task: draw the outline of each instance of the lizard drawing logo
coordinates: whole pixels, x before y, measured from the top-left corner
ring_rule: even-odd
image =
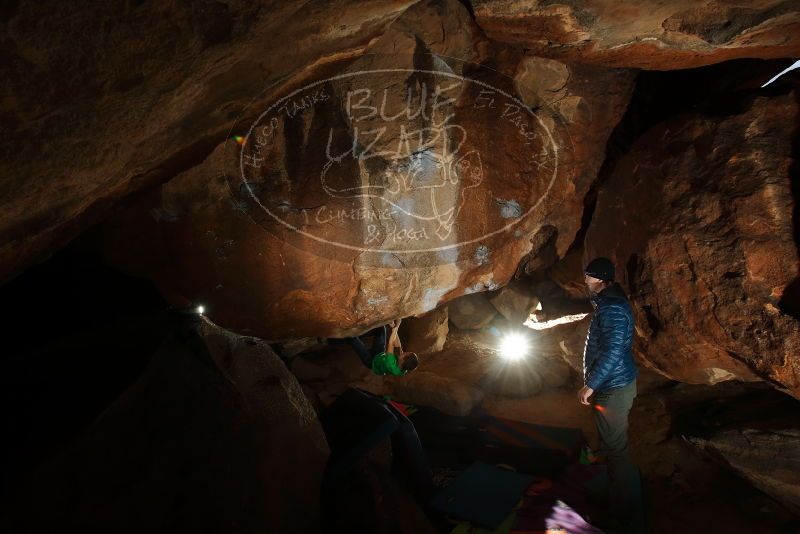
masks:
[[[341,198],[363,197],[388,203],[396,212],[416,220],[435,224],[435,234],[443,241],[449,237],[464,205],[469,190],[479,186],[485,177],[480,154],[476,149],[461,153],[467,139],[466,129],[458,125],[448,125],[443,127],[428,127],[415,131],[407,132],[401,127],[397,150],[392,152],[371,153],[367,150],[359,151],[359,130],[355,128],[352,149],[337,156],[331,155],[332,129],[329,136],[326,154],[328,158],[322,170],[320,178],[322,189],[332,197]],[[345,157],[351,157],[357,160],[362,168],[369,158],[382,157],[388,162],[380,177],[367,176],[366,183],[343,184],[338,176],[333,178],[332,173]]]

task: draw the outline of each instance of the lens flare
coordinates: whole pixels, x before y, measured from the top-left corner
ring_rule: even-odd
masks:
[[[763,88],[770,84],[786,73],[796,69],[800,69],[800,59],[773,77],[760,87]]]
[[[529,350],[529,344],[527,338],[517,333],[511,333],[505,335],[500,344],[500,356],[509,361],[517,361],[525,357]]]
[[[242,145],[244,144],[245,140],[245,138],[244,137],[239,135],[234,135],[233,138],[237,144]]]

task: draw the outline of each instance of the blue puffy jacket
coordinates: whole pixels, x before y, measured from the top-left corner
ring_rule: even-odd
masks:
[[[632,309],[624,292],[618,283],[614,283],[590,299],[595,309],[589,328],[583,359],[584,384],[596,391],[602,391],[627,385],[637,378],[638,372],[631,350],[633,340],[634,324]]]

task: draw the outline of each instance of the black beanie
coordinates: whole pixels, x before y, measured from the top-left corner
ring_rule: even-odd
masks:
[[[595,278],[606,281],[613,281],[615,276],[615,268],[613,262],[607,258],[603,257],[598,257],[591,261],[585,268],[585,273]]]

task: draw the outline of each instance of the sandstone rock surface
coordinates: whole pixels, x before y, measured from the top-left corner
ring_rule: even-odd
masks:
[[[404,350],[414,352],[420,355],[441,351],[445,343],[449,331],[448,314],[448,308],[444,306],[419,316],[406,318],[402,321],[399,333]]]
[[[474,3],[476,21],[489,37],[498,41],[519,44],[538,56],[621,67],[632,67],[659,70],[691,68],[727,60],[746,57],[773,58],[800,56],[800,5],[790,0],[772,0],[738,1],[716,0],[700,4],[689,0],[647,0],[634,3],[624,3],[602,0],[552,2],[543,0],[479,0]]]
[[[404,402],[425,406],[432,406],[445,413],[457,416],[463,416],[468,414],[479,404],[483,397],[483,391],[477,387],[447,376],[420,370],[412,373],[400,380],[392,381],[392,390],[395,398]]]
[[[104,224],[102,244],[109,262],[125,270],[153,279],[174,302],[203,302],[215,320],[233,330],[280,339],[308,336],[342,337],[361,333],[395,318],[423,314],[458,296],[499,288],[514,276],[521,261],[551,262],[567,250],[580,226],[583,197],[601,165],[608,136],[626,108],[634,75],[627,71],[567,65],[570,74],[562,102],[526,112],[515,98],[514,77],[525,58],[513,50],[495,50],[483,38],[464,7],[456,1],[419,3],[395,20],[358,60],[340,64],[338,78],[322,85],[328,98],[313,92],[297,111],[270,119],[266,137],[259,129],[240,146],[232,141],[219,145],[205,161],[174,178]],[[410,112],[412,117],[388,121],[413,100],[440,91],[437,108],[428,96],[426,112]],[[494,71],[453,60],[450,54],[494,64]],[[360,145],[372,147],[369,154],[350,152]],[[458,75],[468,75],[484,84],[459,81]],[[364,132],[383,132],[368,140]]]
[[[798,475],[800,469],[800,429],[768,430],[741,429],[722,432],[709,438],[689,437],[688,441],[710,455],[722,459],[731,469],[757,487],[780,502],[796,514],[800,513],[800,482]]]
[[[528,283],[520,280],[521,281],[514,281],[489,296],[489,301],[505,319],[515,324],[522,324],[528,317],[538,303],[538,300],[532,293]]]
[[[651,366],[671,378],[692,383],[711,383],[734,378],[749,380],[760,378],[800,398],[800,324],[781,301],[797,277],[798,255],[791,214],[794,204],[791,181],[792,143],[799,108],[794,93],[772,98],[754,98],[740,114],[718,117],[688,114],[657,125],[641,137],[599,192],[596,211],[585,240],[584,260],[603,254],[615,260],[619,276],[631,294],[636,315],[637,346]]]
[[[800,57],[798,4],[790,0],[723,1],[655,0],[624,6],[604,0],[568,1],[481,0],[467,6],[459,1],[343,0],[319,3],[165,2],[154,8],[146,3],[113,1],[102,6],[66,4],[51,9],[23,0],[2,11],[5,77],[0,90],[0,120],[6,140],[0,152],[4,174],[0,197],[0,283],[46,257],[101,219],[96,244],[113,266],[153,280],[171,304],[205,304],[211,317],[228,329],[275,340],[360,334],[391,319],[425,314],[463,295],[500,289],[521,272],[544,273],[576,300],[583,290],[577,278],[584,255],[616,247],[620,270],[632,270],[639,331],[636,350],[655,369],[674,379],[712,383],[733,378],[764,379],[798,395],[797,331],[786,297],[796,298],[796,262],[791,227],[792,195],[786,180],[796,108],[789,97],[756,102],[749,111],[729,118],[682,118],[656,129],[638,143],[601,196],[589,250],[573,247],[612,132],[630,100],[636,69],[683,69],[741,57]],[[596,233],[616,201],[632,213],[624,240]],[[565,299],[539,294],[546,316],[566,313]],[[650,185],[648,177],[665,171],[684,180]],[[659,135],[670,141],[658,151]]]
[[[461,297],[455,300],[448,305],[450,321],[458,328],[462,330],[478,330],[489,325],[498,313],[496,309],[489,301],[486,295],[482,293],[477,293]]]
[[[4,69],[0,115],[5,140],[0,155],[4,175],[0,199],[0,280],[6,280],[34,262],[42,260],[91,225],[106,216],[126,196],[159,183],[204,160],[229,133],[237,118],[261,108],[277,94],[324,72],[330,64],[359,56],[413,0],[345,1],[300,4],[275,1],[257,5],[247,2],[163,2],[157,6],[120,0],[99,4],[62,4],[50,6],[25,1],[12,3],[3,13]]]
[[[800,417],[797,411],[797,401],[785,395],[766,389],[755,388],[756,384],[746,384],[749,390],[742,396],[725,398],[725,392],[718,393],[712,400],[697,405],[689,411],[677,407],[679,413],[683,411],[674,428],[682,434],[684,439],[702,451],[704,455],[742,478],[786,507],[795,514],[800,513]]]

